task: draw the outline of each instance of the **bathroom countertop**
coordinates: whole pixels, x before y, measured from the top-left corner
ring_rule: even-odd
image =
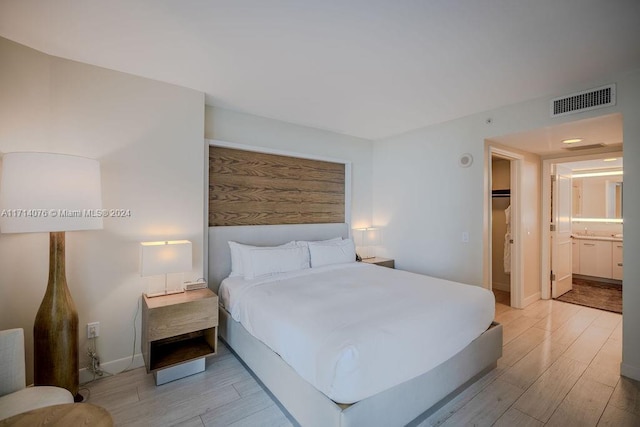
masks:
[[[618,237],[609,235],[609,236],[594,235],[574,234],[573,233],[572,238],[582,240],[595,240],[604,241],[621,242],[623,241],[623,237]]]

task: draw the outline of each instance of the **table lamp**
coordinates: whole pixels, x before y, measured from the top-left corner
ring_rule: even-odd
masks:
[[[34,322],[34,385],[51,385],[65,388],[73,394],[77,402],[83,398],[78,394],[79,380],[78,339],[78,314],[66,282],[65,265],[65,231],[102,229],[100,164],[94,159],[61,154],[29,152],[4,153],[0,183],[0,233],[50,232],[48,285]]]
[[[381,231],[377,228],[370,227],[366,228],[362,228],[354,229],[354,242],[361,252],[359,254],[363,259],[374,258],[375,256],[375,246],[380,245],[381,241]]]
[[[140,272],[142,277],[146,277],[158,275],[164,275],[164,292],[156,293],[146,293],[147,297],[151,297],[183,292],[182,286],[179,290],[169,290],[167,283],[167,275],[171,273],[183,273],[192,270],[192,243],[187,240],[180,240],[176,241],[140,242]]]

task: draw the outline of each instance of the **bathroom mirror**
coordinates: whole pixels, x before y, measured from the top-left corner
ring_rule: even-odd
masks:
[[[576,219],[583,218],[614,219],[621,219],[623,202],[622,198],[623,178],[621,174],[616,176],[599,176],[591,177],[573,178],[572,183],[572,217]]]

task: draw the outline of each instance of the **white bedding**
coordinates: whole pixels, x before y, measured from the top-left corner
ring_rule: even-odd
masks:
[[[276,352],[302,377],[337,403],[354,403],[426,372],[456,354],[488,328],[494,318],[494,298],[491,292],[478,287],[363,263],[349,263],[309,269],[250,280],[232,276],[224,280],[219,293],[225,307],[234,319],[242,324],[249,332]]]

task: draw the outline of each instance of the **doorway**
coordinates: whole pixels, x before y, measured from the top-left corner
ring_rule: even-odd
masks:
[[[511,207],[510,160],[494,155],[491,159],[492,182],[491,203],[492,217],[491,232],[492,246],[492,289],[496,298],[496,301],[511,306],[510,298],[511,294],[511,246],[512,242],[511,235]]]
[[[484,271],[483,283],[488,290],[491,286],[492,253],[490,233],[492,208],[490,179],[491,157],[490,151],[494,146],[509,152],[519,153],[522,157],[521,194],[511,194],[512,217],[514,221],[512,227],[520,226],[522,230],[520,242],[516,239],[512,248],[512,263],[515,252],[522,245],[522,263],[524,273],[516,278],[521,284],[512,286],[512,290],[522,292],[521,302],[523,307],[540,299],[551,299],[550,275],[551,271],[550,238],[551,209],[550,205],[551,187],[550,172],[553,161],[569,161],[621,154],[623,143],[623,119],[621,114],[616,112],[572,121],[565,121],[547,127],[516,133],[492,137],[485,140],[486,153],[485,160],[485,217],[484,228],[485,232]],[[516,272],[515,265],[511,272],[512,280]],[[516,214],[514,207],[520,208]]]
[[[496,301],[512,307],[522,308],[523,281],[522,274],[522,240],[520,236],[520,202],[519,191],[521,184],[521,175],[523,158],[520,154],[504,149],[489,145],[488,179],[489,183],[488,224],[488,241],[489,245],[488,276],[489,287],[494,293]]]
[[[562,301],[618,313],[622,313],[622,290],[623,266],[622,262],[623,240],[622,200],[623,170],[622,152],[610,152],[594,155],[544,160],[543,165],[545,179],[550,178],[550,186],[551,226],[549,230],[550,276],[550,293],[552,298]],[[560,252],[558,242],[563,241],[557,221],[557,213],[563,209],[568,210],[569,237],[568,242],[569,250]],[[557,175],[562,174],[569,179],[569,191],[556,193],[553,189],[558,187]],[[568,273],[569,281],[561,281]]]

